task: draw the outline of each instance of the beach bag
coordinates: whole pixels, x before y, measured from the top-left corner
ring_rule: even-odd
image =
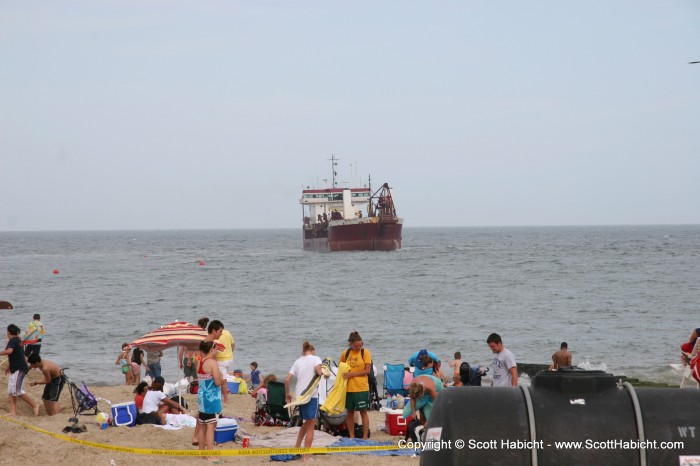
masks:
[[[411,419],[408,423],[404,440],[408,441],[409,440],[416,442],[420,440],[420,434],[423,429],[423,425],[419,420],[415,419]]]
[[[198,392],[198,381],[195,380],[195,381],[190,382],[190,383],[187,388],[187,392],[191,394],[197,394]]]
[[[169,399],[179,404],[185,409],[188,409],[188,404],[186,400],[180,395],[175,394],[175,395],[170,396]]]
[[[248,394],[248,389],[246,381],[242,379],[240,379],[238,394]]]

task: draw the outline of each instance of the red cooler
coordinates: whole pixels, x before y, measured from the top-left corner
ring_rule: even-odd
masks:
[[[403,418],[403,410],[395,409],[397,410],[385,410],[385,421],[386,429],[388,434],[394,436],[401,436],[406,434],[407,427],[410,417],[407,419]]]

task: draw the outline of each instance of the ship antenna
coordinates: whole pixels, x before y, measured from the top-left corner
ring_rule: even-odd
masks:
[[[335,158],[333,153],[330,160],[332,164],[332,186],[334,189],[337,185],[336,178],[337,174],[336,169],[337,163],[340,159]]]

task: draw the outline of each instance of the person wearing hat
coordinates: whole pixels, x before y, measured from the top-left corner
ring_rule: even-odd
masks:
[[[142,413],[140,414],[137,422],[140,424],[157,424],[164,425],[166,422],[166,413],[182,414],[186,413],[185,409],[178,403],[168,398],[163,392],[163,388],[165,381],[162,376],[156,376],[153,381],[150,388],[146,393],[144,397]]]
[[[411,355],[408,360],[409,366],[414,366],[413,379],[421,375],[433,375],[435,365],[440,365],[440,360],[436,354],[431,352],[426,349],[419,350]],[[429,368],[427,367],[426,358],[430,358],[434,364],[434,366]]]

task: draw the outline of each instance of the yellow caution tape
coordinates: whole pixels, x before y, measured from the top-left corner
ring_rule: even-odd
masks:
[[[340,453],[351,453],[371,451],[382,451],[399,450],[398,446],[387,445],[377,446],[333,447],[289,448],[257,448],[210,450],[167,450],[127,447],[108,445],[78,439],[44,430],[8,417],[0,416],[0,419],[14,423],[26,428],[51,436],[58,439],[90,447],[120,452],[147,455],[175,456],[262,456],[284,454],[317,454]]]

